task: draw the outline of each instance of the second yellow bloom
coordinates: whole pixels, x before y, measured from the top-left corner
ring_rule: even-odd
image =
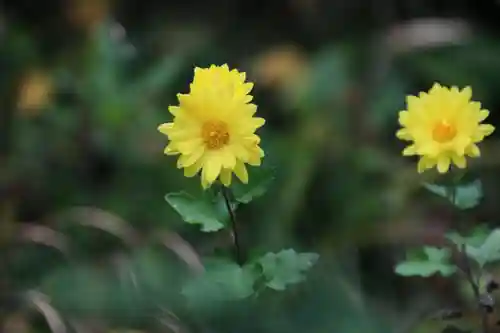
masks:
[[[428,93],[422,92],[417,96],[407,96],[407,110],[399,112],[399,122],[402,127],[397,133],[397,138],[412,142],[403,152],[404,156],[415,155],[421,156],[417,167],[420,173],[435,166],[440,173],[446,173],[452,163],[461,168],[466,168],[466,157],[477,157],[481,155],[477,144],[494,131],[494,126],[480,123],[489,116],[489,111],[481,109],[481,103],[471,101],[472,92],[470,86],[460,90],[456,87],[447,88],[435,83]]]

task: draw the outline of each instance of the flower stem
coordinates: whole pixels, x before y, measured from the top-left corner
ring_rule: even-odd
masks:
[[[466,279],[470,285],[477,303],[478,310],[481,316],[482,326],[482,333],[488,333],[488,315],[486,311],[481,304],[481,294],[479,288],[479,278],[476,283],[472,270],[469,258],[466,251],[466,245],[462,244],[461,248],[457,246],[459,252],[463,259],[463,266],[461,269],[464,274]],[[460,174],[459,177],[455,178],[452,185],[448,187],[448,193],[449,199],[455,207],[456,203],[457,187],[459,181],[464,174]]]
[[[465,275],[467,280],[471,286],[478,306],[478,310],[481,314],[482,328],[482,333],[488,333],[488,315],[486,310],[482,307],[481,302],[481,297],[478,283],[474,282],[474,278],[470,264],[469,258],[467,257],[465,244],[463,244],[460,251],[464,259],[464,266],[463,271]]]
[[[234,211],[231,206],[230,201],[230,191],[225,186],[221,186],[221,191],[224,198],[225,204],[229,214],[231,222],[232,231],[232,235],[234,243],[235,253],[235,258],[238,265],[242,266],[244,261],[242,256],[242,252],[240,244],[237,225],[236,216]]]

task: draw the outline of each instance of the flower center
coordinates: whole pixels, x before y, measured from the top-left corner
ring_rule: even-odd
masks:
[[[456,128],[448,122],[446,120],[442,120],[435,125],[432,132],[432,136],[434,140],[440,143],[444,143],[449,141],[451,140],[456,136],[457,132]]]
[[[216,150],[221,148],[225,145],[229,143],[230,136],[229,136],[227,124],[221,121],[207,121],[202,125],[201,135],[205,144],[208,149],[212,150]]]

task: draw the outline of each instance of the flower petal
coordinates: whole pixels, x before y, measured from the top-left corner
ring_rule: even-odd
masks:
[[[485,120],[489,115],[490,112],[487,110],[480,110],[479,115],[478,121],[481,122]]]
[[[167,155],[177,155],[181,153],[176,149],[176,148],[174,143],[170,142],[166,147],[164,150],[164,153]]]
[[[480,125],[479,126],[479,130],[483,136],[487,136],[493,133],[495,129],[495,127],[489,124],[482,124]]]
[[[476,144],[471,144],[465,149],[465,153],[469,156],[475,158],[475,157],[479,157],[481,154],[479,148]]]
[[[208,183],[209,184],[211,184],[216,180],[220,173],[222,166],[221,160],[217,154],[209,154],[209,156],[204,158],[205,159],[202,172],[202,179]]]
[[[248,173],[244,163],[239,160],[236,163],[234,170],[234,172],[239,179],[240,179],[242,183],[247,184],[248,182]]]
[[[159,130],[158,131],[162,133],[162,134],[169,135],[169,132],[173,129],[174,125],[174,123],[166,123],[159,125],[157,129]]]
[[[417,167],[418,173],[422,173],[426,170],[431,168],[435,166],[435,160],[432,159],[424,156],[425,157],[421,157],[418,163]]]
[[[414,145],[412,145],[407,147],[402,151],[403,156],[409,156],[416,155],[417,153],[417,147]]]
[[[437,164],[437,168],[439,173],[443,174],[447,172],[449,170],[450,164],[450,157],[446,156],[440,156],[438,159]]]
[[[189,166],[184,168],[184,175],[189,178],[194,176],[199,172],[203,165],[202,160],[203,159],[200,159],[193,164]]]
[[[457,155],[455,154],[453,155],[452,156],[452,160],[455,165],[459,168],[463,169],[466,168],[467,162],[465,156],[461,155]]]
[[[221,171],[220,176],[220,180],[224,186],[228,187],[231,185],[232,177],[232,170],[230,169],[223,168]]]
[[[178,166],[183,167],[188,167],[192,165],[198,161],[202,156],[205,150],[204,146],[200,146],[196,149],[190,154],[180,156],[179,160],[178,161]]]
[[[411,135],[406,128],[402,129],[401,129],[396,132],[396,137],[402,140],[409,141],[413,140],[412,136]]]

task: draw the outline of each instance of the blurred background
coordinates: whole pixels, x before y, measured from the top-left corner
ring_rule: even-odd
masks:
[[[467,301],[456,281],[434,277],[429,279],[401,278],[393,273],[394,264],[404,256],[404,248],[422,243],[441,244],[443,231],[450,226],[451,208],[442,200],[420,189],[422,178],[435,178],[434,172],[418,177],[414,160],[400,156],[404,143],[396,141],[397,112],[405,108],[405,96],[427,90],[436,81],[446,85],[473,86],[473,97],[491,111],[490,122],[498,127],[500,100],[500,3],[496,0],[305,0],[125,1],[87,0],[40,1],[19,0],[1,2],[0,20],[0,331],[11,333],[40,332],[339,332],[413,332],[423,315],[434,308]],[[219,307],[208,304],[189,310],[179,292],[184,278],[200,271],[202,259],[230,246],[229,236],[223,233],[200,233],[197,226],[185,224],[163,199],[171,191],[201,192],[199,178],[185,179],[173,159],[162,154],[167,139],[155,129],[171,119],[167,105],[175,105],[177,92],[186,92],[195,67],[226,63],[245,72],[252,83],[259,115],[268,121],[260,133],[266,155],[264,164],[275,169],[275,181],[266,195],[238,210],[242,241],[248,252],[262,253],[287,248],[320,253],[320,259],[305,282],[280,293],[268,291],[257,298]],[[499,133],[482,144],[483,157],[470,163],[470,177],[482,176],[485,197],[478,208],[468,213],[471,221],[494,223],[498,213]],[[418,332],[440,332],[440,328],[432,326]]]

